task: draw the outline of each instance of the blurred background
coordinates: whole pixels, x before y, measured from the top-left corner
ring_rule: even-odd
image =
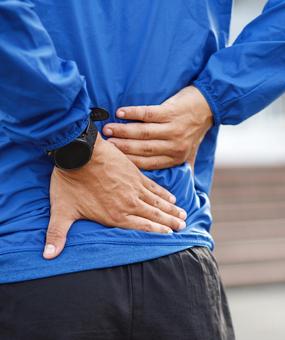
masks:
[[[285,340],[285,178],[285,95],[263,111],[245,122],[237,126],[223,126],[220,134],[217,153],[215,178],[212,193],[212,200],[214,220],[213,232],[216,243],[215,254],[218,260],[222,276],[226,287],[236,332],[237,340]],[[231,29],[231,41],[232,43],[244,26],[255,17],[260,14],[266,2],[265,0],[236,0],[233,12],[233,17]]]

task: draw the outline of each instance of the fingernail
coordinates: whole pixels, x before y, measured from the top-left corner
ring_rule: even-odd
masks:
[[[169,234],[173,234],[173,230],[170,229],[165,233]]]
[[[182,220],[186,219],[187,215],[187,213],[183,210],[182,209],[179,213],[179,218],[184,219]]]
[[[113,133],[111,129],[107,128],[105,129],[104,130],[104,134],[108,136],[111,136]]]
[[[185,221],[181,221],[180,223],[179,221],[179,230],[181,230],[185,228],[186,226],[186,225]]]
[[[125,112],[123,111],[118,111],[117,113],[117,117],[122,118],[125,116]]]
[[[44,251],[44,255],[46,256],[50,256],[55,254],[56,248],[55,246],[51,244],[47,244],[45,247]]]
[[[176,201],[176,197],[172,195],[172,197],[171,195],[169,199],[171,203],[175,203]]]

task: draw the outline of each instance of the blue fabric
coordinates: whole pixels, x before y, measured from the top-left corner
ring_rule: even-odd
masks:
[[[246,27],[233,46],[226,48],[228,36],[232,3],[227,0],[143,0],[84,0],[34,0],[0,0],[0,94],[0,282],[13,282],[96,268],[108,267],[151,259],[197,245],[213,248],[213,240],[209,233],[212,221],[208,196],[211,186],[217,137],[220,124],[237,124],[263,108],[285,91],[285,1],[269,0],[263,14]],[[68,236],[67,247],[57,260],[45,261],[42,254],[49,217],[49,186],[52,164],[44,151],[64,145],[85,129],[89,106],[105,107],[111,113],[109,122],[126,122],[115,117],[115,111],[119,106],[158,104],[193,82],[205,96],[214,112],[215,124],[207,134],[199,149],[195,166],[195,177],[187,164],[157,171],[144,171],[145,174],[177,196],[177,204],[188,212],[187,228],[172,235],[161,235],[117,228],[108,228],[95,222],[81,220],[74,223]],[[106,122],[96,124],[100,131]]]

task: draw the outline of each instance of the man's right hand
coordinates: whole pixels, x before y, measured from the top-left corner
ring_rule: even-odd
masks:
[[[106,226],[140,230],[149,232],[170,233],[174,230],[179,230],[185,227],[186,212],[174,205],[175,197],[169,192],[142,174],[136,166],[119,150],[111,143],[105,140],[98,134],[92,158],[86,165],[79,169],[66,171],[54,168],[51,178],[50,191],[51,215],[46,237],[46,244],[43,258],[51,259],[59,255],[64,247],[68,231],[74,221],[81,219],[93,220]]]

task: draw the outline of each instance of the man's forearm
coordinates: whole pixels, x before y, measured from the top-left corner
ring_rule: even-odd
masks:
[[[203,94],[209,103],[213,112],[215,124],[237,124],[263,109],[282,94],[285,90],[285,2],[280,0],[270,0],[261,15],[249,24],[242,32],[232,46],[221,50],[211,56],[205,68],[194,83],[194,84]]]

